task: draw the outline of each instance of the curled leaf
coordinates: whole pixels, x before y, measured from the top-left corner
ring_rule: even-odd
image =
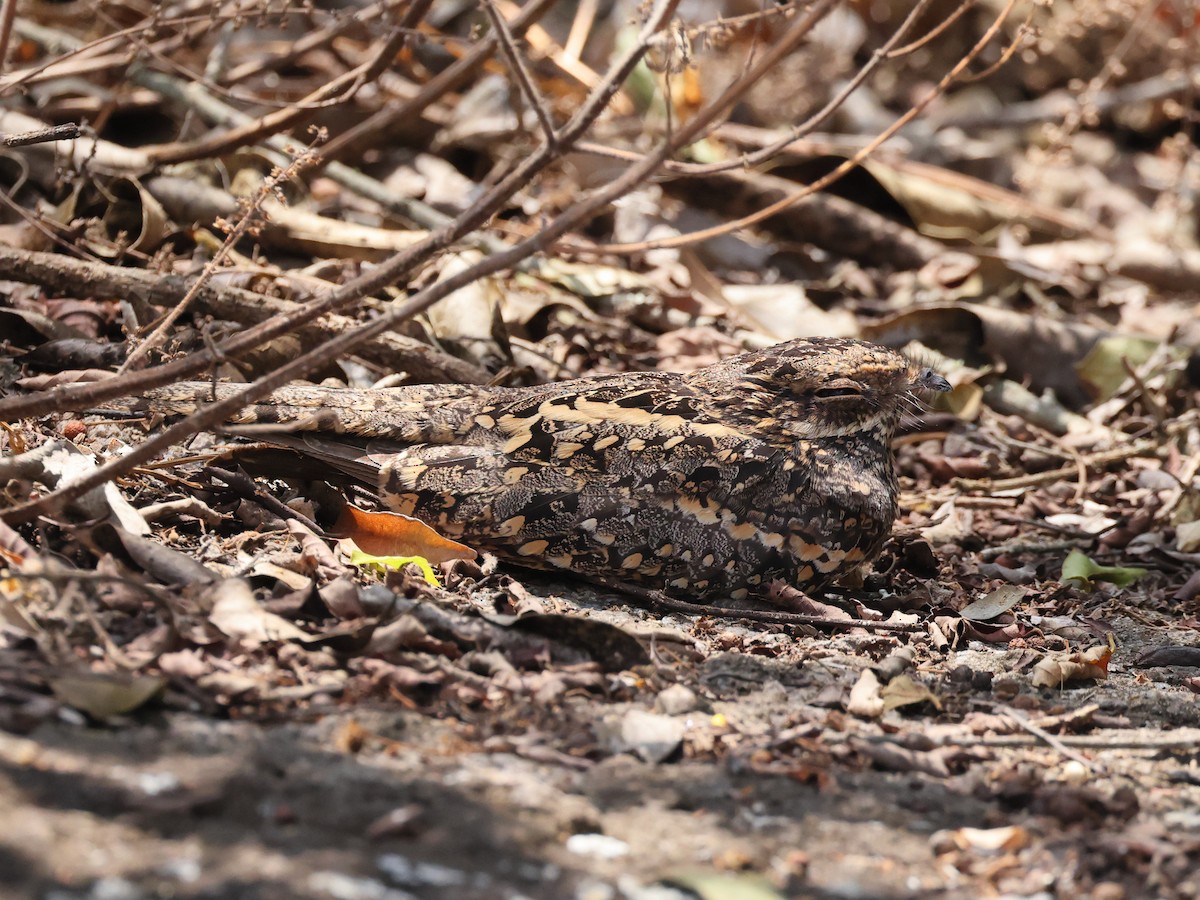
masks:
[[[1110,645],[1101,645],[1080,653],[1059,653],[1049,654],[1037,663],[1032,671],[1031,682],[1034,686],[1051,688],[1064,686],[1068,682],[1074,680],[1105,680],[1107,676],[1107,667],[1113,651]]]
[[[1091,588],[1094,582],[1108,582],[1120,587],[1126,587],[1146,574],[1148,570],[1138,567],[1120,567],[1104,566],[1097,564],[1079,550],[1072,550],[1064,561],[1061,580],[1076,582],[1080,587]]]
[[[359,549],[351,549],[350,554],[350,563],[357,566],[372,566],[382,571],[391,570],[398,570],[411,563],[418,566],[426,582],[433,586],[440,586],[440,582],[433,570],[429,560],[420,556],[377,556],[366,553]]]

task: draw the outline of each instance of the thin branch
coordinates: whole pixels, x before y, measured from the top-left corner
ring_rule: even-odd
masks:
[[[825,106],[800,125],[793,128],[790,135],[751,154],[746,155],[731,163],[722,165],[727,169],[735,164],[740,167],[748,167],[760,164],[772,158],[792,141],[809,134],[832,115],[884,60],[889,58],[893,47],[907,32],[933,0],[918,0],[908,15],[887,41],[873,53],[872,58],[856,72],[854,76],[831,98]]]
[[[590,252],[606,254],[620,254],[639,253],[655,249],[689,246],[739,231],[768,219],[801,200],[829,186],[857,167],[880,146],[916,117],[951,85],[971,62],[990,42],[1014,8],[1018,0],[1007,0],[1006,4],[980,39],[956,65],[918,102],[864,147],[828,174],[778,201],[745,217],[714,227],[659,240],[620,244],[606,244],[588,248]]]
[[[428,81],[415,96],[403,103],[389,103],[362,122],[350,128],[329,142],[325,149],[325,155],[333,160],[339,157],[349,148],[356,146],[365,136],[386,132],[395,123],[415,119],[430,105],[446,94],[464,84],[471,76],[495,51],[499,40],[498,33],[493,32],[457,61]],[[520,35],[549,9],[555,0],[535,0],[522,8],[509,24],[509,34]]]
[[[94,488],[150,460],[179,441],[223,421],[233,413],[328,360],[389,329],[460,288],[494,272],[509,268],[530,254],[545,249],[552,241],[588,219],[599,209],[623,195],[649,176],[659,163],[692,137],[686,128],[675,139],[664,143],[658,152],[627,171],[604,188],[573,205],[534,236],[422,290],[381,317],[288,363],[241,391],[209,405],[135,447],[128,454],[104,464],[84,478],[38,499],[3,511],[2,518],[11,523],[24,522],[55,509]],[[559,142],[567,147],[592,121],[644,53],[655,32],[668,20],[679,0],[658,0],[635,45],[627,53],[585,105],[559,134]],[[402,253],[350,284],[372,285],[379,280],[378,271],[408,264],[408,254]],[[356,298],[349,284],[335,296]],[[552,158],[544,144],[537,155]],[[211,350],[195,356],[212,356]]]
[[[116,296],[161,306],[175,304],[190,291],[193,280],[177,274],[118,267],[99,262],[77,260],[64,254],[22,250],[0,246],[0,278],[37,284],[49,293]],[[451,356],[426,343],[392,331],[358,348],[356,353],[392,371],[407,371],[417,381],[485,384],[491,375],[476,365]],[[250,325],[298,311],[303,303],[258,293],[225,284],[208,284],[202,287],[192,302],[200,311],[215,318]],[[356,319],[331,313],[293,331],[305,347],[310,347],[359,325]]]
[[[67,123],[61,125],[38,130],[0,137],[0,144],[7,147],[19,147],[65,140],[71,140],[82,136],[83,130],[81,126],[75,123]]]
[[[251,198],[236,223],[229,230],[221,246],[206,263],[200,275],[193,283],[187,292],[146,339],[132,349],[124,363],[118,371],[118,376],[130,370],[152,350],[161,345],[167,338],[169,329],[186,310],[192,301],[224,265],[225,260],[241,238],[255,228],[263,214],[262,209],[264,203],[281,192],[281,187],[315,162],[316,158],[315,144],[321,139],[322,133],[318,134],[314,144],[299,154],[288,166],[271,173]]]
[[[0,73],[7,69],[7,57],[16,12],[17,0],[3,0],[0,4]]]
[[[894,59],[909,55],[927,45],[941,35],[956,21],[964,14],[975,6],[977,0],[964,0],[961,4],[945,19],[920,38],[908,44],[890,51],[888,55],[889,59]]]
[[[129,454],[102,465],[86,477],[41,498],[3,511],[3,518],[14,524],[42,515],[145,462],[198,431],[213,427],[237,411],[333,357],[338,356],[423,310],[458,289],[485,276],[513,266],[532,253],[544,250],[557,238],[590,218],[599,210],[649,177],[663,160],[687,144],[724,108],[729,91],[661,145],[658,151],[627,170],[603,188],[564,211],[537,234],[503,252],[487,258],[420,291],[379,318],[288,363],[243,390],[207,406],[132,449]],[[558,134],[560,144],[566,148],[581,135],[641,57],[656,32],[673,11],[678,0],[659,0],[636,42],[585,105]],[[790,38],[798,42],[828,11],[837,0],[817,0],[806,18],[795,25]],[[508,187],[527,182],[517,177],[521,167],[494,188],[493,193],[509,196]],[[350,285],[372,283],[379,277],[375,271],[345,286],[336,296],[355,298]],[[378,268],[386,270],[406,263],[407,254],[401,253]],[[548,159],[552,157],[544,143],[535,156]]]
[[[155,165],[163,165],[219,156],[260,140],[266,135],[275,134],[303,123],[312,117],[322,107],[344,102],[351,97],[365,84],[376,78],[400,51],[408,39],[408,31],[431,4],[433,0],[421,0],[412,5],[401,22],[382,43],[373,58],[317,89],[297,103],[223,132],[197,141],[164,145],[148,148],[146,154]]]
[[[378,19],[386,12],[408,3],[410,0],[385,0],[337,17],[327,26],[302,36],[288,45],[286,51],[277,55],[260,58],[255,57],[229,71],[222,80],[224,84],[236,84],[269,70],[278,69],[289,64],[307,53],[325,46],[356,24],[364,25]]]
[[[900,55],[901,50],[894,47],[933,0],[918,0],[906,18],[889,38],[838,92],[819,110],[802,123],[792,126],[786,135],[762,146],[751,153],[743,153],[736,158],[714,163],[699,164],[672,160],[665,163],[664,168],[673,174],[689,177],[706,176],[730,171],[747,169],[769,161],[813,131],[833,114],[882,62]],[[636,160],[641,155],[631,151],[581,141],[576,150],[599,156],[627,160]],[[971,6],[976,0],[964,0],[963,6],[952,14],[939,28],[954,20],[962,10]]]
[[[126,68],[130,65],[129,39],[137,40],[142,33],[169,25],[176,27],[188,26],[179,33],[155,42],[141,45],[142,49],[162,58],[194,44],[218,23],[235,21],[236,16],[215,16],[211,13],[201,16],[189,16],[168,20],[143,20],[134,25],[86,43],[57,30],[20,18],[14,24],[14,32],[44,45],[50,52],[58,54],[35,66],[13,72],[0,78],[0,97],[12,93],[14,89],[57,79],[83,76],[111,69]]]
[[[476,230],[507,202],[510,196],[558,156],[544,144],[469,209],[424,239],[295,314],[274,318],[224,340],[217,348],[222,359],[234,359],[328,313],[341,311],[366,296],[399,281],[417,265]],[[106,401],[171,383],[208,370],[218,358],[208,349],[126,377],[115,383],[111,380],[81,385],[64,385],[34,396],[0,398],[0,420],[87,408]],[[558,135],[559,149],[573,144],[608,105],[644,52],[643,41],[628,50]],[[680,0],[657,0],[672,10]],[[173,85],[176,80],[146,72],[158,79]],[[543,7],[550,0],[539,0]]]
[[[483,5],[492,23],[502,53],[523,94],[534,110],[542,129],[543,135],[551,149],[557,149],[557,140],[549,112],[544,101],[533,82],[517,49],[507,23],[491,0],[483,0]]]

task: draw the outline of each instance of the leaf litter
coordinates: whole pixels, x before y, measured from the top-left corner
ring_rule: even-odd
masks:
[[[85,119],[92,131],[0,150],[9,205],[0,255],[0,410],[4,410],[0,539],[0,790],[8,816],[0,880],[23,896],[605,897],[700,896],[1195,896],[1200,847],[1196,654],[1200,356],[1190,96],[1171,68],[1187,68],[1195,25],[1172,8],[1083,0],[1030,10],[1037,41],[1002,3],[949,19],[926,9],[905,32],[904,9],[838,8],[803,41],[804,7],[696,3],[653,39],[653,63],[592,111],[581,143],[538,156],[547,121],[561,125],[606,78],[646,12],[628,4],[487,4],[457,12],[438,4],[246,4],[142,15],[125,4],[100,4],[87,29],[35,4],[15,18],[0,114],[6,137]],[[952,379],[949,403],[917,414],[896,443],[903,512],[885,552],[858,581],[812,598],[777,588],[773,601],[825,624],[647,609],[624,595],[513,570],[384,512],[301,460],[204,427],[76,500],[26,517],[20,509],[157,439],[166,423],[90,416],[146,371],[254,382],[311,352],[308,380],[353,386],[432,382],[527,384],[600,372],[689,369],[796,334],[850,334],[905,348]],[[648,158],[653,146],[709,114],[702,130],[645,184],[590,212],[578,205]],[[336,352],[324,347],[453,278],[471,278],[436,304]],[[334,552],[337,536],[393,563],[377,574]],[[751,81],[733,114],[707,106],[735,78]],[[490,258],[532,235],[527,253],[487,272]],[[833,94],[867,58],[870,71],[848,100]],[[247,347],[237,343],[263,322],[286,323]],[[928,93],[961,61],[974,75]],[[794,41],[763,76],[750,63]],[[352,527],[336,521],[348,502],[365,509]],[[831,101],[839,116],[797,126]],[[557,236],[542,228],[582,210]],[[828,191],[809,188],[845,166]]]

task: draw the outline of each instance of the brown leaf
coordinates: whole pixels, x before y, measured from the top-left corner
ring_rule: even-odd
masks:
[[[906,675],[901,675],[891,680],[878,694],[883,701],[883,711],[894,709],[905,706],[928,702],[936,708],[940,708],[940,701],[926,686]]]
[[[301,641],[309,640],[312,636],[288,621],[263,609],[254,596],[247,582],[237,579],[227,579],[211,587],[212,606],[209,618],[212,625],[228,638],[231,644],[244,651],[251,650],[265,643],[296,640]]]
[[[1047,655],[1034,668],[1031,679],[1033,685],[1039,687],[1062,687],[1067,681],[1084,679],[1095,680],[1103,680],[1107,678],[1107,667],[1112,655],[1112,648],[1106,644],[1088,649],[1084,653]]]
[[[1003,585],[993,590],[983,597],[976,600],[959,612],[963,618],[976,621],[985,622],[995,618],[1007,612],[1024,599],[1028,591],[1021,587],[1013,585]]]

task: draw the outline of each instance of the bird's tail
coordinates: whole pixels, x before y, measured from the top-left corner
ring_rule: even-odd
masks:
[[[479,392],[479,387],[452,385],[421,385],[364,390],[310,386],[287,386],[227,416],[225,424],[258,427],[271,431],[294,431],[348,434],[369,438],[386,438],[405,443],[447,443],[467,420],[466,408],[454,401]],[[145,392],[141,397],[91,411],[102,415],[175,417],[193,414],[208,404],[225,399],[246,389],[246,385],[203,382],[182,382]]]

